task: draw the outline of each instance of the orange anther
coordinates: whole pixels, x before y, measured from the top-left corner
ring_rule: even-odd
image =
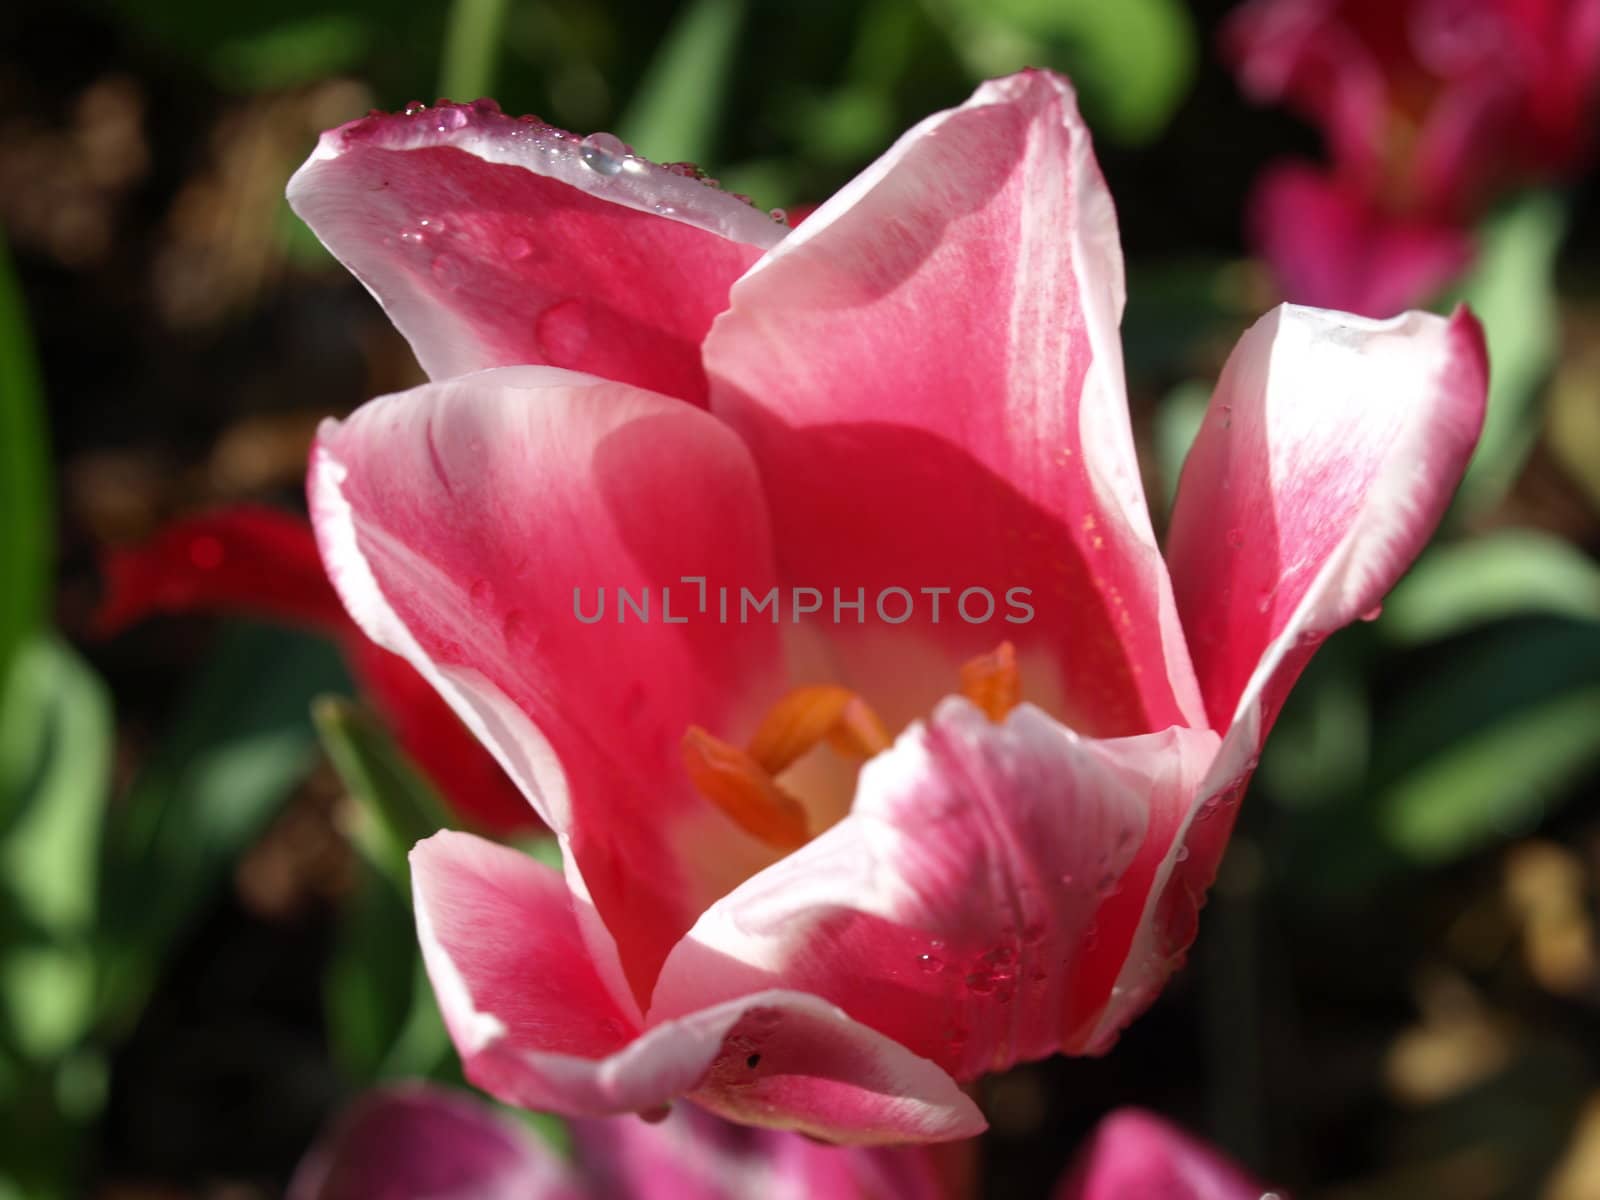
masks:
[[[777,775],[826,738],[837,752],[852,757],[869,758],[889,747],[891,739],[880,718],[858,695],[843,687],[817,684],[792,690],[771,709],[749,744],[749,755],[771,774]]]
[[[991,721],[998,723],[1021,701],[1021,685],[1014,646],[1008,641],[1002,643],[993,651],[970,660],[960,668],[961,692],[984,711]]]
[[[749,754],[717,738],[695,725],[687,730],[681,744],[682,759],[695,788],[747,832],[774,847],[787,850],[801,846],[810,838],[806,810],[776,783],[769,772]]]

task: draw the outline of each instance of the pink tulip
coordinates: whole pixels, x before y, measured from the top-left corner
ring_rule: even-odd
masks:
[[[1280,1193],[1267,1191],[1216,1152],[1155,1115],[1136,1109],[1122,1109],[1103,1119],[1073,1172],[1062,1180],[1053,1200],[1279,1200]]]
[[[1183,479],[1164,560],[1151,531],[1130,428],[1117,335],[1124,287],[1115,216],[1069,86],[1057,75],[1032,71],[984,85],[968,104],[927,119],[793,231],[679,169],[652,166],[605,138],[582,141],[482,103],[370,117],[329,133],[289,186],[293,206],[382,301],[436,380],[321,430],[308,484],[320,546],[334,584],[361,628],[417,666],[494,752],[562,843],[564,872],[467,834],[438,834],[412,853],[419,936],[447,1024],[474,1083],[509,1103],[577,1115],[648,1111],[683,1093],[728,1118],[855,1143],[952,1140],[984,1127],[961,1083],[1025,1059],[1105,1050],[1181,962],[1261,743],[1293,679],[1327,633],[1371,611],[1424,544],[1460,475],[1481,428],[1486,366],[1479,327],[1468,314],[1377,322],[1286,306],[1246,332],[1225,369]],[[654,596],[651,621],[617,605],[588,623],[599,590]],[[738,620],[738,598],[777,587],[783,610]],[[811,588],[829,607],[797,622]],[[1032,617],[997,601],[1019,587]]]
[[[1259,182],[1250,217],[1253,236],[1290,299],[1386,316],[1433,296],[1472,260],[1472,225],[1507,188],[1567,176],[1586,161],[1593,138],[1595,104],[1600,86],[1600,0],[1252,0],[1233,13],[1222,42],[1245,91],[1260,103],[1288,103],[1323,130],[1332,164],[1325,170],[1297,163],[1275,166]]]
[[[524,1126],[460,1092],[425,1084],[404,1084],[370,1092],[354,1102],[302,1162],[289,1189],[288,1200],[747,1200],[936,1200],[940,1193],[932,1165],[920,1150],[835,1149],[793,1134],[750,1130],[728,1124],[684,1104],[656,1125],[625,1117],[581,1122],[574,1125],[575,1162],[567,1162]]]

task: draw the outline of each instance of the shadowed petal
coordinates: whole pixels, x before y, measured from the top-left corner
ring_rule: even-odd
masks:
[[[1478,439],[1484,412],[1487,370],[1481,327],[1464,309],[1448,320],[1419,312],[1379,322],[1321,310],[1283,306],[1256,323],[1230,356],[1183,472],[1169,535],[1168,561],[1211,720],[1225,734],[1221,749],[1149,890],[1150,898],[1095,1044],[1102,1046],[1152,998],[1192,941],[1199,906],[1212,882],[1260,747],[1295,679],[1328,633],[1372,612],[1420,551],[1444,512]]]
[[[288,1190],[288,1200],[583,1200],[592,1193],[577,1183],[567,1165],[526,1128],[465,1094],[437,1086],[413,1083],[367,1093],[350,1106],[300,1165]]]
[[[679,742],[691,724],[736,724],[777,662],[773,627],[685,620],[697,591],[678,582],[684,575],[761,588],[772,577],[767,522],[753,468],[740,442],[706,413],[658,395],[553,368],[495,370],[376,401],[342,424],[325,425],[313,453],[311,509],[329,572],[354,617],[371,638],[405,656],[445,697],[514,778],[570,853],[569,876],[597,911],[580,913],[602,963],[613,937],[633,991],[645,996],[662,957],[705,905],[773,856],[695,791],[680,761]],[[626,617],[615,602],[618,588],[650,599],[652,620]],[[576,596],[587,614],[602,590],[613,600],[602,621],[580,620]],[[680,623],[667,622],[661,589],[670,587]]]
[[[569,894],[558,873],[515,851],[468,835],[441,833],[419,844],[412,856],[419,936],[431,979],[469,1079],[507,1103],[583,1117],[652,1110],[691,1090],[701,1103],[742,1121],[859,1143],[947,1139],[975,1134],[984,1126],[974,1106],[943,1071],[813,996],[779,990],[747,995],[639,1031],[634,1016],[616,1002],[590,961]]]
[[[1079,730],[1107,736],[1199,723],[1200,711],[1167,580],[1151,531],[1129,425],[1118,332],[1125,289],[1115,216],[1070,89],[1061,77],[1034,71],[983,85],[965,106],[927,119],[823,206],[740,281],[706,343],[713,409],[741,431],[752,446],[772,505],[781,572],[797,582],[871,597],[888,588],[947,590],[937,624],[930,599],[919,599],[915,620],[881,635],[846,624],[831,632],[845,683],[867,692],[885,675],[900,679],[907,694],[883,713],[892,726],[926,711],[945,692],[954,666],[1008,638],[1015,642],[1034,698]],[[975,596],[965,616],[955,610],[963,589],[984,588],[998,600],[1014,587],[1031,589],[1032,619],[976,621],[985,606]]]
[[[654,1124],[628,1118],[575,1122],[571,1129],[586,1173],[603,1195],[638,1200],[812,1200],[939,1200],[942,1194],[929,1153],[918,1147],[870,1148],[829,1146],[800,1135],[731,1124],[687,1102],[676,1104],[667,1118]]]
[[[407,114],[370,116],[330,131],[288,186],[290,204],[337,257],[368,286],[409,340],[428,375],[440,379],[487,367],[528,363],[569,367],[702,402],[706,391],[698,348],[713,318],[726,306],[728,287],[786,228],[744,202],[675,171],[612,151],[586,153],[580,139],[531,119],[513,119],[481,100],[473,105],[446,104]]]
[[[1214,733],[1175,728],[1163,734],[1105,741],[1081,738],[1027,705],[996,726],[965,700],[951,699],[864,768],[851,816],[713,906],[669,958],[653,1000],[651,1020],[674,1016],[742,991],[782,986],[816,993],[963,1079],[1066,1049],[1075,1050],[1115,979],[1142,898],[1136,893],[1119,942],[1097,930],[1103,909],[1141,856],[1159,863],[1216,748]]]

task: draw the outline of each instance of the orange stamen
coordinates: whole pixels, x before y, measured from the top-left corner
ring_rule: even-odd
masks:
[[[684,763],[694,786],[742,828],[768,844],[781,849],[795,849],[810,839],[806,810],[774,781],[770,773],[753,757],[696,726],[689,727],[680,746]]]
[[[777,775],[826,738],[835,750],[846,756],[868,758],[890,747],[890,736],[875,712],[853,692],[839,686],[817,685],[793,689],[771,709],[749,744],[749,755],[770,774]]]
[[[962,693],[986,713],[992,722],[999,723],[1021,701],[1021,685],[1014,646],[1008,641],[1002,643],[992,652],[973,658],[963,665],[960,671]]]

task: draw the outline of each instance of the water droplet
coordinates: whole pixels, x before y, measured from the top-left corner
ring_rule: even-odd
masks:
[[[493,593],[492,586],[487,579],[480,579],[473,582],[469,588],[469,599],[474,607],[480,607],[488,605],[492,601]]]
[[[577,299],[569,299],[550,306],[536,319],[534,333],[546,363],[556,366],[570,366],[576,362],[587,346],[590,329],[583,303]]]
[[[453,290],[461,285],[463,278],[463,267],[458,259],[449,255],[438,255],[432,261],[430,269],[435,280],[443,287]]]
[[[1176,863],[1185,863],[1190,857],[1190,851],[1187,845],[1179,846],[1175,858]]]
[[[513,610],[505,615],[503,622],[503,635],[508,647],[526,649],[536,642],[536,635],[526,614],[519,610]]]
[[[775,221],[781,224],[785,225],[789,224],[788,216],[785,210],[781,208],[774,208],[769,211],[769,216]]]
[[[449,107],[439,111],[437,128],[438,132],[443,133],[462,128],[468,123],[467,113],[460,107]]]
[[[407,230],[401,232],[399,236],[401,241],[413,244],[421,244],[424,240],[424,234],[416,230]]]
[[[1062,885],[1069,887],[1073,886],[1075,882],[1075,877],[1071,872],[1060,874],[1060,881]]]
[[[987,996],[993,994],[996,989],[997,983],[995,977],[990,973],[982,971],[975,971],[967,976],[966,985],[969,991],[978,996]]]
[[[1374,606],[1367,611],[1361,614],[1360,619],[1365,622],[1369,622],[1377,620],[1382,615],[1383,607],[1381,603]]]
[[[423,217],[418,222],[418,226],[424,233],[441,234],[445,232],[446,227],[443,221],[436,217]]]
[[[528,257],[532,251],[531,243],[527,239],[517,236],[506,239],[502,247],[502,251],[507,259],[513,261],[519,261]]]
[[[427,104],[421,101],[414,100],[407,103],[403,110],[403,114],[408,117],[414,117],[426,111],[428,107]]]
[[[925,953],[918,956],[917,962],[922,971],[929,974],[936,974],[942,971],[945,965],[944,960],[935,954]]]
[[[580,144],[580,156],[585,165],[600,175],[609,177],[618,174],[622,169],[628,148],[614,135],[602,132],[585,137]]]
[[[1232,528],[1227,531],[1226,538],[1227,544],[1235,550],[1240,549],[1244,546],[1244,535],[1242,530],[1238,528]]]

